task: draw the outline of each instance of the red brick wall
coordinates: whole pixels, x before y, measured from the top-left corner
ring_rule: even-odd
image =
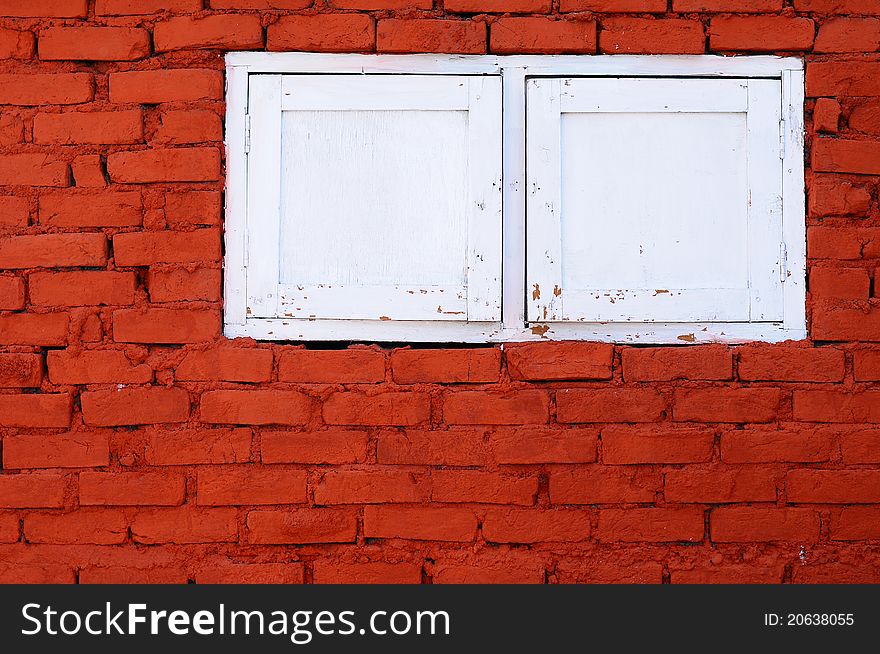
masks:
[[[880,311],[873,281],[880,251],[876,185],[880,161],[880,8],[874,0],[317,0],[154,0],[0,0],[0,437],[0,581],[279,581],[526,582],[879,581],[880,572],[880,429]],[[505,348],[430,350],[365,347],[323,351],[220,337],[223,50],[276,50],[505,53],[622,53],[787,52],[807,57],[811,342],[774,346],[645,348],[543,343]]]

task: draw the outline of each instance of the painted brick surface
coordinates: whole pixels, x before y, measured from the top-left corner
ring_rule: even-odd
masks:
[[[10,0],[0,0],[0,556],[0,581],[34,583],[376,583],[565,583],[880,582],[880,298],[877,288],[880,265],[880,9],[872,0],[367,0]],[[806,58],[809,340],[797,344],[643,347],[544,342],[493,347],[385,348],[370,344],[337,349],[221,338],[224,52],[263,49],[270,51],[637,54],[782,53]]]

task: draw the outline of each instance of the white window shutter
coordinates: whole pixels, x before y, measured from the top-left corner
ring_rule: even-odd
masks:
[[[501,87],[498,76],[271,75],[251,77],[251,140],[248,177],[248,280],[249,316],[311,320],[426,321],[499,321],[501,300]]]
[[[638,322],[744,322],[782,319],[782,293],[780,270],[782,164],[772,130],[778,130],[781,102],[778,80],[618,78],[546,78],[529,80],[527,91],[527,312],[529,321]]]

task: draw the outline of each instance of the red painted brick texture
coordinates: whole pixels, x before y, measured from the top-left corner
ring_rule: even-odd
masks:
[[[880,203],[880,9],[870,0],[391,0],[0,0],[0,582],[160,583],[563,583],[880,582]],[[805,57],[810,340],[782,345],[631,347],[592,343],[510,344],[504,347],[323,349],[221,338],[223,52],[260,51],[638,54],[781,53]]]

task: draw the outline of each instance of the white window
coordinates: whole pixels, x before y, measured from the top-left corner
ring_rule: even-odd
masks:
[[[228,55],[226,269],[226,333],[264,339],[456,342],[574,339],[656,343],[793,339],[804,337],[803,80],[801,60],[771,57],[392,56],[238,53]]]

